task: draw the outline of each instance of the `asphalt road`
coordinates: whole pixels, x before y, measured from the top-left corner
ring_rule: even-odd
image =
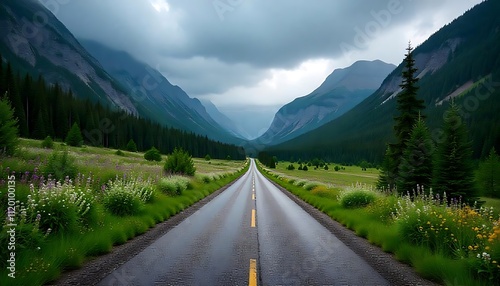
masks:
[[[196,212],[102,280],[98,285],[390,285],[384,278],[322,225],[260,174],[252,161],[249,171],[230,187]]]

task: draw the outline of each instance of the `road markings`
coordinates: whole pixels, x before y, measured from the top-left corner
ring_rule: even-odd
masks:
[[[252,209],[251,225],[251,227],[255,227],[256,220],[255,219],[256,212],[255,209]]]
[[[257,199],[255,198],[255,194],[253,192],[252,196],[252,200],[253,200]]]
[[[256,286],[257,284],[257,275],[256,260],[254,259],[250,259],[249,276],[249,281],[248,285],[251,286]]]

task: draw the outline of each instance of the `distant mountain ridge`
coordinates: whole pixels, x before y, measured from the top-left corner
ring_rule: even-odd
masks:
[[[371,94],[379,87],[383,80],[396,66],[377,60],[373,61],[358,61],[349,67],[334,70],[319,87],[308,95],[296,99],[290,103],[282,107],[277,113],[270,127],[266,133],[255,141],[271,145],[283,142],[294,138],[298,136],[321,126],[340,116],[358,104]]]
[[[127,53],[122,51],[116,51],[97,42],[83,39],[79,42],[94,56],[98,59],[108,73],[118,80],[123,87],[133,96],[138,103],[138,109],[144,116],[166,125],[187,130],[210,137],[210,138],[232,143],[240,143],[239,134],[227,130],[211,117],[204,106],[198,99],[189,97],[179,86],[173,85],[156,69],[135,59]]]
[[[500,151],[500,115],[498,111],[500,103],[500,18],[497,14],[500,9],[500,0],[487,0],[477,5],[449,24],[443,27],[413,51],[419,79],[417,97],[424,100],[426,107],[424,114],[434,140],[438,140],[444,112],[448,107],[449,101],[452,97],[462,109],[461,122],[468,124],[470,137],[473,143],[474,157],[479,158],[487,155],[493,146]],[[383,82],[379,89],[354,108],[340,117],[310,132],[278,145],[267,148],[269,152],[282,158],[292,156],[304,158],[318,156],[338,162],[347,162],[356,163],[362,160],[381,162],[387,143],[394,140],[393,129],[393,118],[396,114],[396,97],[400,90],[401,76],[404,67],[402,62]]]
[[[208,114],[220,125],[235,136],[241,138],[248,139],[248,135],[245,131],[238,127],[234,121],[233,121],[223,113],[209,100],[200,100],[201,103],[205,108]]]
[[[77,96],[99,102],[106,105],[110,104],[131,114],[139,114],[136,108],[126,93],[111,76],[104,71],[98,61],[93,58],[78,42],[62,23],[58,21],[56,17],[37,0],[3,0],[0,4],[0,51],[7,60],[19,66],[22,70],[35,74],[42,74],[49,83],[57,83],[66,90],[71,89]],[[40,13],[48,19],[45,25],[34,24],[34,13]]]
[[[240,143],[241,139],[226,130],[213,120],[199,100],[191,98],[179,87],[173,85],[159,72],[153,68],[137,61],[125,53],[112,50],[98,44],[85,41],[79,42],[67,28],[45,7],[38,0],[3,0],[0,4],[0,53],[22,73],[27,72],[34,76],[42,75],[49,84],[59,84],[63,90],[71,90],[76,97],[100,103],[136,116],[151,120],[162,125],[206,136],[215,140],[228,143]],[[41,24],[37,23],[34,15],[42,15],[48,20]],[[92,48],[92,52],[85,49]]]

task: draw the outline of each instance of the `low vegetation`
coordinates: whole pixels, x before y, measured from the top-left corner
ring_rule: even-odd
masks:
[[[335,187],[331,184],[325,185],[320,184],[308,192],[304,187],[309,184],[310,179],[317,181],[317,175],[300,172],[302,179],[284,175],[280,172],[264,168],[259,165],[265,175],[305,201],[370,241],[384,250],[395,254],[396,258],[413,266],[423,277],[440,283],[452,285],[496,285],[500,279],[500,218],[498,210],[487,205],[500,204],[497,200],[490,199],[482,206],[470,206],[459,200],[452,200],[432,193],[428,190],[419,189],[405,194],[387,193],[375,190],[372,185],[358,185]],[[352,173],[353,180],[358,177]],[[296,171],[290,174],[298,176]]]
[[[114,245],[122,244],[181,211],[239,177],[249,166],[243,161],[210,160],[211,164],[203,159],[193,159],[189,156],[182,158],[189,158],[193,169],[199,164],[201,172],[194,176],[171,175],[166,173],[161,162],[144,160],[142,153],[122,151],[118,155],[116,150],[91,147],[75,147],[55,142],[52,149],[42,148],[42,141],[20,139],[17,152],[10,156],[2,156],[0,163],[0,208],[5,209],[14,202],[17,212],[9,213],[9,222],[16,222],[15,275],[17,285],[43,285],[57,278],[63,270],[79,268],[88,258],[108,253]],[[8,259],[2,259],[0,285],[11,285]],[[0,244],[7,246],[10,238],[6,219],[0,234]],[[9,181],[15,181],[15,200],[9,199]],[[11,249],[1,247],[1,257],[9,257]]]

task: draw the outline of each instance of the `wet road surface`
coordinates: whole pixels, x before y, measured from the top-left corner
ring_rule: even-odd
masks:
[[[229,188],[130,260],[103,279],[98,285],[390,285],[385,279],[323,226],[260,174],[252,161],[249,171]]]

